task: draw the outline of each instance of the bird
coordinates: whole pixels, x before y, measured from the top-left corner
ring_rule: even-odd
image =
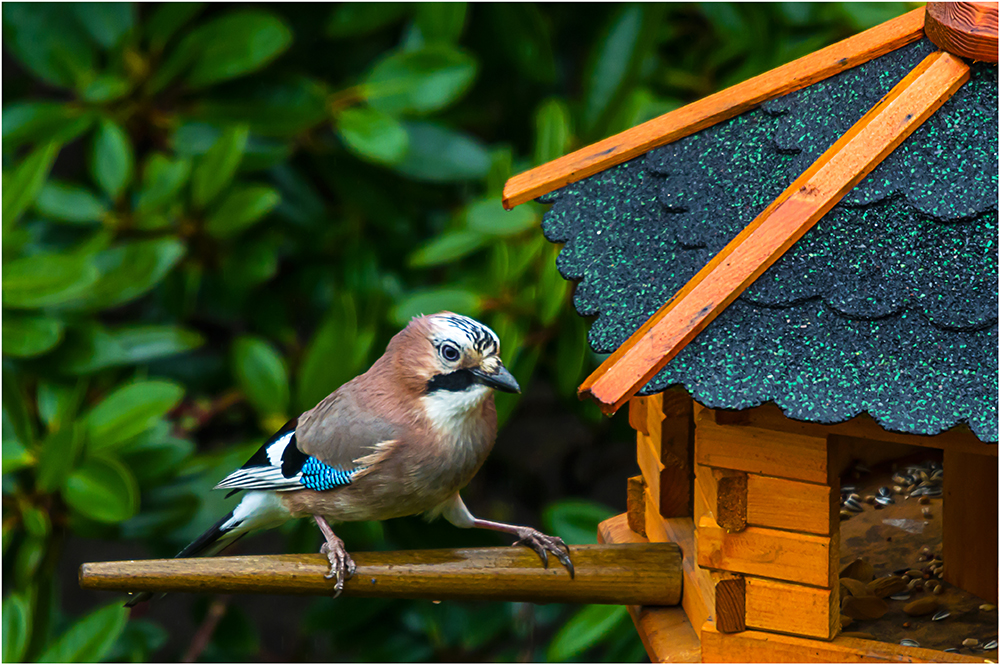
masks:
[[[534,528],[478,519],[465,505],[459,493],[480,469],[494,445],[498,428],[493,392],[520,393],[519,384],[500,359],[500,339],[489,327],[469,317],[447,311],[415,317],[390,340],[383,355],[364,373],[340,386],[311,409],[286,423],[244,465],[227,476],[214,488],[242,495],[240,502],[218,522],[177,554],[178,558],[215,555],[249,532],[277,527],[293,518],[312,518],[325,538],[321,550],[331,565],[325,578],[334,580],[334,597],[338,597],[357,567],[330,523],[381,520],[420,514],[431,520],[440,516],[458,528],[485,528],[517,536],[514,544],[532,548],[548,568],[548,554],[554,555],[574,578],[575,573],[568,546],[561,538],[544,534]],[[125,605],[131,607],[152,597],[147,591],[133,596]]]

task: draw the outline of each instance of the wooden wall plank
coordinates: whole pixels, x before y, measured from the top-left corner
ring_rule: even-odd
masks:
[[[747,474],[747,491],[746,520],[748,525],[799,531],[821,535],[829,535],[833,524],[835,503],[831,498],[831,488],[827,485],[816,484],[754,474]]]
[[[589,394],[607,414],[616,411],[671,360],[811,228],[830,209],[959,89],[969,77],[969,67],[957,57],[941,51],[929,54],[712,259],[635,332],[580,386],[580,394]]]
[[[776,579],[827,588],[831,588],[837,577],[837,568],[831,556],[833,539],[829,537],[748,526],[743,532],[728,533],[710,518],[704,517],[697,526],[697,561],[701,567]]]
[[[998,528],[998,497],[997,460],[976,455],[964,454],[946,450],[944,456],[943,547],[946,581],[974,594],[995,603],[998,597],[998,557],[997,550]]]
[[[655,510],[660,512],[661,484],[662,476],[665,468],[658,455],[650,436],[637,434],[637,461],[649,491],[649,495],[653,497]]]
[[[642,537],[646,537],[645,524],[645,506],[646,484],[642,476],[630,477],[627,482],[627,519],[629,528],[634,532]]]
[[[693,401],[684,390],[669,390],[647,398],[646,411],[647,417],[646,428],[662,466],[660,473],[658,510],[664,518],[691,516],[691,507],[693,479],[692,465],[693,451],[693,434],[692,415]]]
[[[629,423],[632,428],[638,432],[644,434],[648,434],[647,419],[647,403],[650,398],[637,396],[630,400],[629,405]]]
[[[695,463],[708,466],[742,471],[759,475],[766,475],[826,484],[829,474],[826,439],[779,431],[750,427],[724,426],[702,420],[695,428]]]
[[[721,633],[712,622],[706,622],[700,632],[703,662],[733,663],[762,662],[818,662],[841,663],[876,662],[985,662],[983,658],[928,649],[909,647],[849,637],[839,636],[831,641],[823,641],[751,630],[729,634]]]
[[[693,523],[690,518],[673,518],[663,519],[650,510],[651,498],[647,495],[647,510],[646,519],[647,533],[650,542],[673,542],[680,546],[682,555],[682,572],[683,580],[681,604],[693,626],[699,626],[714,615],[714,586],[709,573],[698,566],[696,560],[696,547]]]
[[[839,585],[834,585],[832,590],[748,576],[744,578],[746,586],[746,628],[779,632],[828,640],[836,636],[839,626]]]
[[[908,44],[923,36],[924,9],[915,10],[861,33],[642,124],[513,177],[504,185],[503,206],[508,209],[598,172],[744,112],[768,100],[807,86]]]

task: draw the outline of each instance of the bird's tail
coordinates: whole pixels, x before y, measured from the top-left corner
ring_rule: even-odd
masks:
[[[290,516],[274,492],[254,491],[247,493],[236,507],[177,554],[174,558],[187,558],[201,556],[214,556],[234,543],[248,533],[255,530],[275,527],[287,520]],[[154,598],[153,592],[142,592],[134,595],[126,602],[125,607],[131,607]]]

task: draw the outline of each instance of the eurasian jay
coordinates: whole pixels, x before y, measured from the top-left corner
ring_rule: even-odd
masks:
[[[498,337],[490,328],[470,318],[448,312],[415,318],[391,339],[384,354],[366,372],[341,386],[309,411],[290,421],[258,450],[243,467],[230,474],[215,487],[245,493],[233,510],[176,556],[214,555],[250,531],[276,527],[292,518],[312,516],[326,540],[321,549],[331,562],[327,579],[335,579],[335,598],[355,571],[355,564],[329,523],[386,519],[423,513],[430,518],[441,516],[459,528],[486,528],[516,535],[515,545],[527,545],[537,552],[547,568],[549,551],[574,575],[568,547],[561,538],[548,536],[535,529],[474,518],[458,493],[475,475],[494,445],[497,428],[493,391],[521,392],[517,382],[500,360]],[[145,592],[128,601],[129,607],[149,597]]]

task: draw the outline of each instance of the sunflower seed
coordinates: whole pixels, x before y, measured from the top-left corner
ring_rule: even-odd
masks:
[[[933,615],[932,621],[940,621],[945,619],[950,616],[950,611],[946,609],[942,609]]]
[[[878,488],[877,494],[880,496],[891,497],[893,492],[892,489],[886,486]]]
[[[949,653],[960,653],[960,649],[952,647],[953,648],[948,648],[944,649],[944,652]]]
[[[901,593],[890,596],[891,600],[901,601],[905,601],[910,599],[911,595],[910,593]]]
[[[974,638],[968,638],[962,641],[962,647],[976,647],[979,643],[978,639]]]
[[[860,502],[852,499],[849,499],[844,502],[844,507],[854,512],[859,512],[863,511],[863,507]]]
[[[986,651],[990,651],[998,649],[998,641],[994,639],[988,642],[981,648]]]
[[[884,496],[877,496],[875,500],[877,504],[884,506],[891,505],[895,503],[895,501],[891,497],[882,495]]]
[[[844,485],[840,487],[841,494],[849,494],[857,491],[857,486],[853,485]]]
[[[900,645],[910,647],[918,647],[921,645],[917,641],[910,639],[904,639],[900,641]]]

